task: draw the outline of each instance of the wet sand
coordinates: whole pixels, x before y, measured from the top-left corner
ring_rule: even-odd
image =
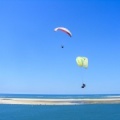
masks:
[[[117,104],[115,103],[120,104],[120,98],[106,98],[102,99],[104,98],[100,99],[35,99],[19,98],[0,98],[0,104],[19,104],[34,105],[73,105],[88,104]]]

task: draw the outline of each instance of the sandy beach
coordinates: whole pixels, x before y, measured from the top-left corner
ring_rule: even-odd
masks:
[[[34,99],[18,98],[0,98],[0,104],[24,104],[28,105],[26,104],[33,105],[72,105],[87,104],[113,104],[115,103],[120,104],[120,98],[112,98],[96,99]]]

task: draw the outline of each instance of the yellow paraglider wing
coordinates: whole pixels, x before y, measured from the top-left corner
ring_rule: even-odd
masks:
[[[81,67],[83,66],[83,58],[81,57],[77,57],[76,60],[77,65]]]
[[[76,60],[77,65],[81,67],[88,68],[88,58],[84,57],[77,57]]]
[[[88,58],[84,57],[82,57],[83,59],[83,66],[84,68],[88,68]]]

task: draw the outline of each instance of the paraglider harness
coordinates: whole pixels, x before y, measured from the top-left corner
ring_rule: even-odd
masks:
[[[87,86],[83,83],[81,87],[81,88],[85,88]]]

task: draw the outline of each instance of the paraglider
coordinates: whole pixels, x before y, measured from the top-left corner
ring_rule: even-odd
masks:
[[[58,31],[59,30],[67,34],[71,37],[72,37],[72,33],[70,32],[71,31],[64,27],[58,27],[54,29],[54,31]]]
[[[83,83],[81,87],[81,88],[85,88],[86,86],[87,85]]]
[[[61,44],[61,48],[64,48],[63,44],[62,46]]]
[[[86,57],[77,57],[76,60],[77,65],[80,67],[82,67],[86,69],[88,68],[88,58]],[[85,88],[86,86],[87,85],[83,83],[81,87],[81,88]]]
[[[68,35],[70,37],[72,37],[72,33],[70,32],[71,31],[64,27],[58,27],[53,30],[55,31],[61,31]],[[62,46],[61,44],[61,48],[64,48],[63,44]]]

